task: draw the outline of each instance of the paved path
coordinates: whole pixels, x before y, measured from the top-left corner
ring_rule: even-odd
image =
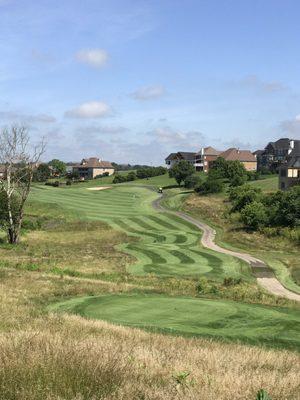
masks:
[[[259,285],[261,286],[271,293],[277,296],[285,297],[291,300],[300,301],[300,295],[285,288],[278,280],[269,266],[262,261],[246,253],[241,253],[223,248],[215,243],[215,237],[216,233],[215,230],[208,225],[180,211],[171,211],[163,207],[160,203],[162,199],[162,196],[153,202],[153,207],[159,211],[172,213],[196,226],[203,231],[203,233],[201,241],[203,246],[217,252],[230,255],[238,258],[248,263],[251,267],[253,272],[257,279]]]

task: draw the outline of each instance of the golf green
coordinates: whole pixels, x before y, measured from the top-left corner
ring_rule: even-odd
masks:
[[[290,309],[278,308],[227,301],[220,301],[180,297],[170,297],[158,295],[122,294],[120,295],[106,295],[95,297],[76,298],[50,306],[52,310],[75,313],[88,318],[105,320],[113,323],[173,334],[196,336],[200,336],[239,341],[247,343],[294,349],[300,349],[300,313]]]
[[[44,202],[57,204],[76,213],[78,218],[92,220],[101,220],[106,222],[116,229],[125,231],[129,235],[139,238],[136,242],[123,245],[122,249],[135,257],[137,262],[127,267],[129,272],[137,275],[154,274],[161,276],[199,277],[204,275],[211,279],[221,282],[225,276],[241,277],[245,280],[253,279],[248,265],[233,257],[217,253],[204,248],[200,244],[201,231],[191,224],[171,214],[157,211],[152,207],[152,203],[159,195],[155,192],[146,188],[135,186],[122,185],[99,191],[95,190],[91,191],[79,185],[75,187],[56,188],[40,185],[33,188],[31,195],[31,199]]]

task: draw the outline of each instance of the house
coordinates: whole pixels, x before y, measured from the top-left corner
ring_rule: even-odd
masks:
[[[176,153],[171,153],[165,160],[165,162],[168,168],[172,168],[172,166],[180,161],[184,160],[190,162],[193,166],[195,163],[195,159],[196,153],[194,152],[178,152]]]
[[[255,155],[250,152],[252,151],[246,150],[242,150],[235,148],[230,148],[222,153],[218,156],[223,158],[227,161],[240,161],[244,166],[247,171],[256,171],[257,169],[257,160]]]
[[[290,154],[288,155],[286,163],[281,165],[279,169],[279,188],[282,190],[286,190],[295,185],[300,184],[300,140],[294,142],[294,147]]]
[[[100,159],[96,157],[91,157],[93,158],[83,159],[80,164],[73,166],[73,172],[78,172],[81,179],[92,179],[96,177],[105,173],[109,173],[107,174],[110,175],[114,174],[114,168],[111,163],[107,161],[103,161]]]
[[[286,162],[289,155],[293,150],[296,144],[300,140],[296,140],[287,138],[282,138],[274,142],[269,142],[265,149],[256,151],[254,154],[256,154],[258,163],[258,169],[266,168],[273,171],[277,171],[279,169],[280,165]]]
[[[217,150],[210,146],[208,147],[202,148],[195,156],[195,164],[196,171],[201,171],[208,172],[211,163],[217,159],[220,155],[222,152]]]
[[[73,172],[73,168],[77,166],[76,165],[79,163],[67,162],[66,165],[66,172],[67,174],[71,174]]]

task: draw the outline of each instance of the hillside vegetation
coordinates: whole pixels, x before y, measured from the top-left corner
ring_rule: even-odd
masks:
[[[269,392],[273,400],[296,399],[298,394],[299,356],[297,351],[300,347],[298,306],[291,301],[275,298],[257,286],[247,266],[232,258],[207,251],[199,243],[200,233],[191,225],[173,216],[153,210],[152,203],[158,195],[146,188],[124,184],[102,191],[87,189],[99,185],[97,181],[69,187],[55,188],[37,185],[33,189],[26,213],[21,244],[14,247],[2,241],[0,245],[0,305],[0,399],[50,400],[131,399],[224,399],[254,399],[258,390],[263,388]],[[172,188],[165,201],[178,207],[189,194]],[[235,277],[238,284],[230,286],[224,284],[226,278]],[[209,291],[202,295],[202,288],[208,283]]]

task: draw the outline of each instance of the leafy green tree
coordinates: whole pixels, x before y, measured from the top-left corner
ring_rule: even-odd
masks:
[[[169,170],[169,174],[170,178],[175,178],[175,179],[179,186],[180,186],[183,181],[188,177],[194,174],[195,170],[192,164],[186,160],[182,160],[177,163]]]
[[[214,177],[217,178],[223,178],[223,179],[227,178],[227,170],[228,162],[222,157],[218,157],[215,161],[211,163],[211,166],[209,170],[209,174],[210,172],[214,173]]]
[[[247,205],[255,201],[259,201],[262,197],[262,191],[260,188],[256,188],[248,184],[248,185],[239,186],[237,187],[231,188],[229,194],[229,198],[232,202],[233,203],[231,211],[233,212],[240,211]]]
[[[224,183],[222,179],[216,179],[208,178],[207,180],[203,182],[199,185],[195,187],[195,192],[201,194],[205,195],[206,194],[219,193],[223,191],[224,189]]]
[[[261,202],[255,201],[249,204],[248,204],[242,209],[240,218],[246,227],[256,230],[266,225],[268,221],[268,217],[265,205]]]
[[[47,164],[53,168],[55,174],[62,175],[66,173],[66,164],[64,162],[57,159],[53,159]]]
[[[128,181],[132,181],[136,180],[137,177],[135,172],[133,171],[132,171],[128,173],[126,178],[127,180]]]
[[[36,170],[34,172],[33,176],[33,180],[39,182],[44,182],[48,180],[46,179],[49,179],[51,175],[51,171],[49,167],[49,165],[42,163],[44,164],[40,164]]]
[[[194,174],[189,176],[184,180],[184,187],[189,189],[194,188],[202,183],[202,177],[198,175]]]

